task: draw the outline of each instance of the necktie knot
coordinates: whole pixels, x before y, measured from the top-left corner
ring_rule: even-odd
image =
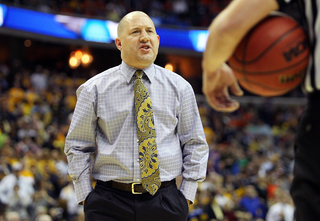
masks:
[[[143,76],[144,72],[141,70],[137,70],[135,73],[135,74],[138,80],[139,78],[141,80]]]

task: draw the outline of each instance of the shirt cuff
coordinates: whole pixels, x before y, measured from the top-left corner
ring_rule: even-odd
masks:
[[[190,200],[193,204],[194,202],[198,186],[198,182],[196,181],[190,181],[183,179],[180,186],[180,190],[183,194],[187,200]]]
[[[91,179],[85,179],[83,180],[79,180],[75,182],[74,183],[74,187],[76,195],[78,205],[82,205],[82,203],[93,189],[92,184],[90,180]]]

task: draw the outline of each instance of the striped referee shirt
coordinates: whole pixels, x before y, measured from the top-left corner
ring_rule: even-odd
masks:
[[[92,189],[90,172],[95,180],[107,181],[112,180],[125,183],[140,182],[140,172],[134,103],[134,95],[135,69],[122,62],[119,66],[107,70],[93,77],[78,88],[77,93],[77,102],[74,112],[65,144],[65,152],[67,156],[70,176],[73,180],[78,203],[83,201]],[[180,76],[154,64],[144,70],[143,82],[150,93],[153,109],[161,181],[169,181],[182,174],[183,178],[180,189],[186,198],[193,201],[197,190],[198,182],[205,180],[208,155],[208,149],[194,93],[190,84]]]
[[[318,14],[318,11],[320,7],[320,0],[277,0],[280,6],[281,7],[285,7],[285,4],[296,1],[299,3],[300,10],[302,19],[304,19],[306,23],[305,27],[306,26],[308,30],[309,41],[310,45],[310,56],[309,63],[308,67],[303,86],[303,90],[307,93],[311,93],[320,90],[320,46],[318,40],[320,40],[320,18]]]

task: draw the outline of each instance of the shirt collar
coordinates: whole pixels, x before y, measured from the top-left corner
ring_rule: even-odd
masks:
[[[123,61],[122,62],[120,68],[122,73],[124,76],[128,84],[129,84],[132,79],[134,79],[133,76],[136,70],[139,70],[128,65]],[[151,64],[150,66],[144,69],[142,69],[149,80],[152,83],[153,80],[155,75],[155,68],[154,64]]]

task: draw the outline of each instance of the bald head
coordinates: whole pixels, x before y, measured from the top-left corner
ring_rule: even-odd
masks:
[[[121,36],[125,27],[128,23],[128,21],[133,19],[135,17],[139,16],[144,17],[142,16],[147,17],[152,21],[150,17],[145,13],[141,11],[135,11],[131,12],[127,14],[121,19],[119,23],[118,22],[117,33],[118,37],[122,37]]]

